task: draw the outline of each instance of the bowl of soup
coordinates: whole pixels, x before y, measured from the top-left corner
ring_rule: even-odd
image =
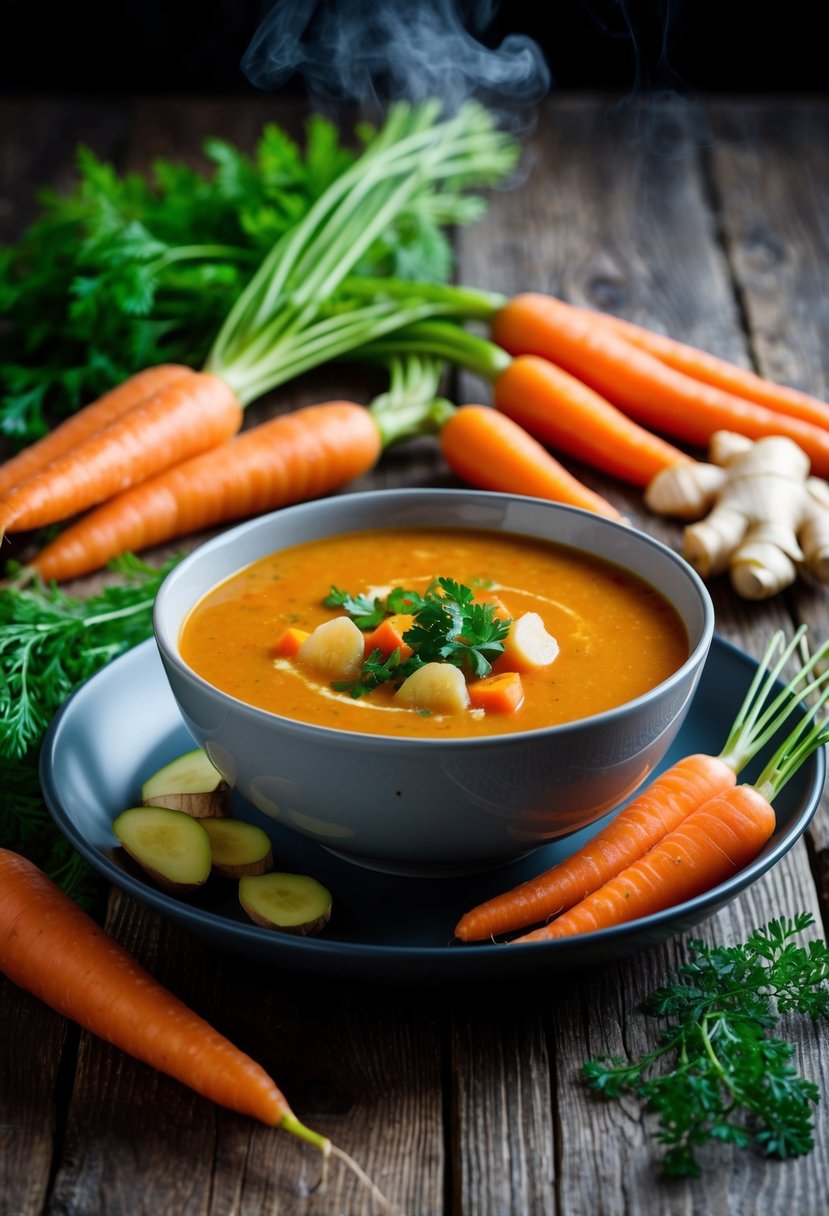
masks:
[[[190,554],[168,575],[157,596],[153,628],[167,678],[188,729],[229,784],[258,812],[359,864],[402,875],[462,873],[494,867],[593,824],[624,802],[648,779],[679,731],[693,697],[713,637],[714,611],[704,583],[677,553],[632,527],[547,501],[489,492],[413,489],[346,494],[277,511],[224,532]]]

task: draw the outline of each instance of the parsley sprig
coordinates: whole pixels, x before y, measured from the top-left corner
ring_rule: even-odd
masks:
[[[51,821],[41,795],[38,774],[39,751],[47,726],[64,700],[84,681],[111,660],[152,635],[152,607],[159,584],[178,559],[174,559],[157,569],[129,555],[114,565],[124,580],[82,600],[55,587],[36,584],[24,589],[7,586],[0,590],[0,781],[5,794],[0,803],[0,844],[26,854],[74,898],[89,903],[93,889],[90,870]]]
[[[829,951],[822,940],[798,946],[792,939],[814,922],[811,914],[802,911],[793,918],[780,918],[753,932],[743,944],[706,946],[702,941],[690,942],[691,959],[679,968],[678,977],[652,993],[647,1011],[670,1019],[658,1047],[635,1060],[606,1057],[588,1060],[582,1074],[592,1089],[610,1099],[631,1092],[659,1117],[658,1140],[667,1147],[662,1166],[669,1176],[699,1176],[701,1169],[695,1152],[710,1140],[745,1148],[755,1144],[766,1156],[785,1158],[806,1154],[814,1146],[812,1112],[820,1096],[817,1084],[796,1072],[792,1043],[767,1035],[784,1014],[799,1013],[817,1020],[829,1017]]]
[[[333,586],[324,602],[327,606],[340,607],[364,630],[376,628],[387,615],[402,613],[414,616],[412,624],[402,637],[413,653],[404,659],[398,649],[385,659],[378,649],[368,655],[356,680],[348,682],[335,682],[333,687],[358,699],[388,681],[399,683],[428,662],[447,662],[466,670],[476,677],[484,679],[490,672],[494,661],[502,652],[511,621],[496,618],[492,604],[476,601],[474,590],[448,577],[438,577],[423,595],[410,589],[396,587],[385,597],[354,596]]]

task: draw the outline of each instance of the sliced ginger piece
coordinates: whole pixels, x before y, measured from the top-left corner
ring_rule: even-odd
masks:
[[[504,651],[497,661],[497,672],[511,671],[527,672],[548,666],[554,662],[559,652],[558,642],[547,630],[540,615],[534,612],[527,612],[516,618],[512,623],[504,643]]]
[[[327,889],[310,876],[276,872],[244,877],[239,882],[239,902],[251,920],[258,925],[300,935],[309,936],[320,932],[329,921],[332,907],[332,897]]]
[[[178,757],[155,772],[141,786],[141,800],[143,804],[170,808],[182,811],[195,818],[210,818],[230,815],[232,799],[232,791],[202,749],[196,749]]]
[[[213,863],[210,838],[202,822],[180,810],[155,806],[142,806],[127,809],[117,816],[112,825],[114,834],[125,850],[145,871],[156,884],[173,893],[185,895],[197,891],[208,878]]]
[[[268,871],[273,863],[272,845],[267,834],[258,826],[233,818],[204,820],[203,825],[210,839],[213,869],[223,877],[237,880],[247,875],[259,875]]]
[[[333,681],[348,681],[356,679],[362,667],[365,653],[364,634],[349,617],[341,616],[324,622],[315,628],[299,647],[296,656],[300,664]]]
[[[397,703],[416,710],[445,714],[457,713],[467,709],[469,705],[469,696],[463,672],[451,663],[429,662],[416,670],[403,681],[394,698]]]
[[[769,598],[794,582],[801,567],[808,569],[820,582],[829,582],[829,487],[809,474],[809,457],[796,443],[784,436],[767,436],[756,441],[728,432],[717,432],[711,439],[709,454],[711,463],[689,463],[662,471],[648,486],[644,502],[656,512],[696,521],[684,528],[683,555],[704,579],[728,572],[734,589],[746,599],[757,600]]]

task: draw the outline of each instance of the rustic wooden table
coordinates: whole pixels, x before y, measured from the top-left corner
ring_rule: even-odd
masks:
[[[758,1212],[813,1216],[828,1210],[829,1140],[826,1101],[817,1107],[815,1150],[803,1158],[780,1164],[723,1146],[704,1150],[699,1180],[665,1182],[660,1175],[652,1125],[633,1102],[598,1102],[577,1079],[581,1060],[602,1052],[635,1053],[652,1041],[640,1002],[685,956],[681,938],[599,970],[481,986],[368,984],[360,979],[294,975],[227,957],[114,890],[106,908],[106,927],[167,984],[273,1072],[301,1116],[351,1152],[400,1209],[415,1216],[557,1216]],[[486,218],[458,238],[459,280],[498,290],[538,289],[620,313],[819,395],[829,395],[829,103],[802,99],[617,102],[605,97],[561,96],[547,104],[527,136],[528,176],[520,187],[494,195]],[[211,1105],[89,1037],[4,981],[0,981],[0,1207],[1,1216],[226,1216],[247,1213],[368,1216],[379,1208],[351,1176],[334,1167],[321,1187],[319,1161],[313,1151]],[[80,139],[121,167],[144,168],[159,153],[196,161],[203,136],[216,133],[250,147],[266,118],[286,119],[272,97],[239,99],[6,99],[0,103],[0,241],[13,239],[33,213],[33,190],[71,180],[74,147]],[[829,914],[829,814],[822,806],[807,835],[771,872],[698,930],[706,940],[734,942],[773,915],[811,910],[822,934]],[[723,580],[712,586],[719,635],[757,657],[772,628],[808,621],[820,638],[829,634],[829,592],[805,581],[764,605],[741,602]],[[454,484],[430,440],[388,457],[364,486]],[[825,1031],[800,1022],[791,1027],[801,1068],[829,1093]],[[646,515],[637,492],[584,475],[649,531],[679,548],[679,526]],[[314,378],[280,396],[277,409],[318,394]],[[461,400],[481,395],[482,387],[466,380],[456,387]]]

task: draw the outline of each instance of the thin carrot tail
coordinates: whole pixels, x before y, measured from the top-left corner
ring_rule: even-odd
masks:
[[[479,488],[535,496],[578,507],[618,521],[623,517],[615,506],[581,482],[558,462],[539,442],[515,421],[485,405],[466,404],[457,409],[444,424],[440,433],[441,450],[452,471],[464,481]]]

